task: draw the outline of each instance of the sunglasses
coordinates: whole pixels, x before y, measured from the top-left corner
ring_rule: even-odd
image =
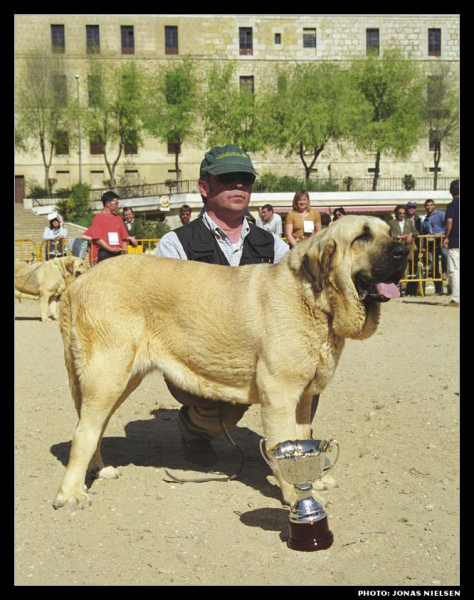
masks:
[[[215,177],[219,182],[225,185],[235,184],[238,180],[242,185],[248,186],[253,185],[256,178],[256,176],[250,173],[242,172],[233,172],[217,175]]]

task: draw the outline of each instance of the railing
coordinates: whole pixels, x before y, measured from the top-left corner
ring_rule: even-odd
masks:
[[[372,191],[373,178],[335,178],[301,179],[288,177],[279,179],[277,183],[273,184],[266,182],[264,178],[257,179],[252,190],[257,193],[262,192],[276,193],[281,192],[296,192],[299,188],[323,193],[329,191],[360,191],[367,192]],[[199,193],[198,180],[188,180],[179,182],[173,181],[162,183],[146,184],[127,186],[118,186],[90,190],[90,201],[100,201],[103,194],[107,191],[113,190],[124,200],[134,198],[155,197],[188,193]],[[378,178],[377,191],[407,191],[402,178],[398,177],[391,178]],[[434,191],[434,184],[433,177],[419,177],[414,179],[414,186],[411,191]],[[437,190],[449,190],[450,183],[455,177],[438,177],[437,184]],[[41,205],[42,200],[64,198],[64,191],[60,194],[51,194],[40,199],[33,199],[34,205]]]

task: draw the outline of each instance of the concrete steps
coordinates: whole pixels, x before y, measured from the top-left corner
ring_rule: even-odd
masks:
[[[15,260],[30,260],[36,249],[35,243],[39,249],[43,241],[43,233],[48,224],[47,216],[35,214],[29,210],[25,209],[22,203],[15,203],[15,210],[14,215],[15,221]],[[68,232],[68,238],[78,237],[84,232],[85,228],[69,223],[65,223],[64,225]],[[17,242],[16,240],[32,240],[29,242]]]

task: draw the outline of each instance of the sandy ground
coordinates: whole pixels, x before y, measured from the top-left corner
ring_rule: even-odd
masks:
[[[330,549],[318,552],[297,552],[287,548],[288,509],[281,505],[279,490],[257,447],[262,432],[259,408],[252,406],[232,435],[246,457],[244,472],[238,481],[177,484],[166,482],[165,467],[182,476],[196,476],[183,459],[177,425],[177,406],[158,375],[149,376],[113,417],[102,443],[105,460],[122,471],[119,480],[92,482],[92,507],[72,515],[67,509],[53,510],[52,503],[67,461],[76,417],[69,390],[58,323],[40,323],[38,302],[26,300],[16,306],[15,331],[15,399],[14,580],[16,586],[93,585],[234,586],[452,586],[460,583],[459,450],[459,309],[445,307],[448,298],[429,296],[422,298],[400,298],[383,305],[380,330],[366,342],[348,341],[337,373],[321,399],[315,425],[315,438],[337,438],[342,450],[333,474],[339,486],[324,493],[335,542]],[[233,474],[238,466],[238,452],[225,439],[217,443],[223,473]]]

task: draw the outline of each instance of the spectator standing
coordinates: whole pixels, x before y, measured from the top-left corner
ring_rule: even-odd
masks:
[[[343,207],[339,207],[339,208],[334,209],[333,214],[333,222],[337,220],[346,215],[346,212],[344,208]]]
[[[67,236],[67,230],[61,224],[59,216],[57,212],[53,212],[48,215],[49,226],[46,227],[43,234],[43,239],[47,241],[45,251],[46,261],[56,257],[62,257],[65,253],[64,243],[63,241]]]
[[[431,198],[425,201],[425,207],[426,215],[421,224],[421,234],[433,236],[424,239],[426,252],[429,252],[429,261],[432,267],[432,273],[434,280],[436,295],[443,295],[443,289],[442,274],[447,272],[447,252],[442,243],[442,238],[445,233],[445,212],[437,209],[435,203]]]
[[[410,219],[406,219],[406,211],[405,206],[400,206],[400,205],[395,208],[395,218],[389,222],[390,232],[391,237],[397,240],[401,243],[411,246],[412,243],[418,235],[415,225]],[[416,274],[415,270],[415,266],[418,262],[418,253],[415,249],[409,256],[407,274],[408,272],[408,278],[412,277]],[[416,296],[417,293],[418,283],[414,282],[409,282],[406,287],[405,294],[408,296]]]
[[[275,213],[271,204],[266,204],[261,208],[259,217],[257,221],[257,226],[271,233],[277,234],[281,237],[283,233],[283,229],[281,216]]]
[[[216,147],[207,152],[201,164],[198,186],[205,206],[201,215],[190,223],[164,235],[155,251],[157,256],[237,267],[245,264],[278,263],[289,250],[288,245],[276,235],[250,224],[244,214],[249,204],[256,172],[247,153],[231,145]],[[170,394],[183,405],[179,412],[179,425],[186,460],[202,465],[212,465],[219,461],[210,441],[222,434],[221,419],[227,428],[235,426],[249,406],[227,403],[224,398],[218,403],[189,394],[166,381]]]
[[[409,201],[406,206],[406,213],[407,211],[406,219],[412,220],[418,232],[421,233],[421,228],[422,218],[416,213],[417,209],[417,202],[413,201]]]
[[[192,215],[192,209],[189,205],[185,204],[180,207],[178,215],[174,215],[166,219],[166,223],[172,231],[180,227],[189,224],[193,220]]]
[[[291,248],[295,247],[299,241],[308,237],[322,229],[321,218],[320,213],[316,210],[311,208],[310,203],[309,192],[301,190],[297,192],[293,198],[292,211],[287,215],[285,226],[285,235]]]
[[[445,216],[446,218],[446,236],[444,242],[444,246],[448,251],[448,274],[452,297],[447,306],[459,306],[460,302],[460,282],[459,278],[460,266],[460,242],[459,238],[460,232],[459,209],[459,179],[451,181],[450,192],[452,196],[452,201],[447,207]]]
[[[117,214],[119,209],[119,196],[110,190],[102,195],[103,210],[95,216],[91,225],[86,234],[91,237],[94,243],[98,247],[97,258],[97,262],[113,257],[117,256],[127,251],[127,242],[129,242],[134,246],[138,245],[135,238],[129,234],[121,217]]]
[[[136,238],[137,233],[138,223],[135,217],[133,209],[129,207],[125,207],[122,212],[124,224],[126,228],[129,233],[129,235]]]

